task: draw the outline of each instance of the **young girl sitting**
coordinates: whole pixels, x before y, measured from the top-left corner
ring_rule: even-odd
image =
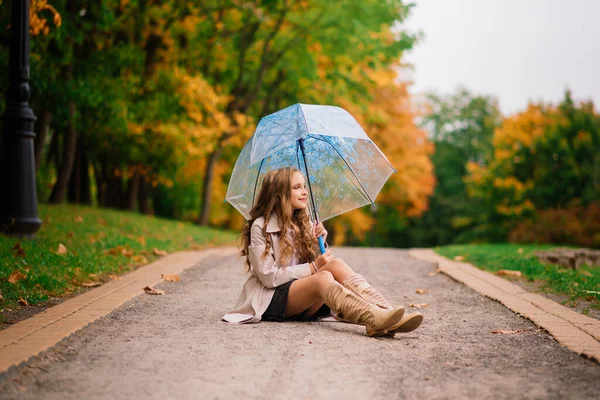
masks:
[[[331,310],[338,319],[366,326],[367,336],[392,336],[398,332],[408,332],[418,328],[423,318],[419,312],[404,316],[404,307],[394,307],[375,289],[368,284],[362,276],[355,273],[343,260],[333,257],[330,249],[320,256],[316,238],[328,236],[321,222],[313,230],[308,211],[308,194],[303,176],[297,168],[287,167],[271,171],[265,175],[257,200],[250,213],[250,219],[242,233],[241,255],[246,257],[247,271],[251,273],[233,310],[225,315],[222,320],[233,323],[253,323],[261,321],[313,320],[330,315]]]

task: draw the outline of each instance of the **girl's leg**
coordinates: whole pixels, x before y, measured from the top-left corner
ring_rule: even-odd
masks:
[[[296,280],[290,285],[285,315],[292,316],[299,314],[307,310],[313,313],[325,302],[334,313],[343,315],[351,322],[364,325],[369,336],[381,336],[386,334],[386,329],[396,324],[402,319],[404,312],[403,307],[397,307],[391,310],[386,310],[370,304],[357,295],[348,290],[335,280],[333,274],[328,271],[320,271],[309,277]]]
[[[342,259],[338,258],[334,258],[318,270],[319,272],[323,271],[327,271],[331,273],[337,282],[342,283],[349,277],[355,274],[355,273]]]
[[[311,276],[296,280],[291,284],[288,297],[285,313],[286,317],[297,315],[307,310],[307,316],[313,315],[324,303],[326,293],[329,286],[334,280],[333,275],[327,271],[320,271]]]

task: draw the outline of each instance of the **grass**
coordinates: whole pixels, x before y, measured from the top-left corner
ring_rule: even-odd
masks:
[[[470,245],[452,245],[434,248],[437,253],[451,259],[458,256],[464,257],[464,261],[471,263],[482,269],[492,272],[504,269],[521,271],[525,280],[540,283],[543,291],[567,295],[571,301],[586,300],[591,302],[590,306],[596,309],[600,309],[600,268],[587,266],[574,270],[560,266],[541,263],[533,254],[539,250],[547,250],[557,246],[545,245],[493,244],[474,244]]]
[[[187,223],[113,210],[70,205],[50,206],[40,205],[39,214],[44,224],[32,240],[0,235],[0,310],[13,309],[21,305],[44,305],[52,298],[59,298],[76,293],[87,285],[115,279],[117,275],[153,261],[163,252],[171,252],[187,249],[198,249],[210,246],[235,243],[235,233],[202,227]],[[66,253],[61,255],[60,245],[64,246]]]

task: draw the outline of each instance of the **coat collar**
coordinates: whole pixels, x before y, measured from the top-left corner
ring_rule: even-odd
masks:
[[[281,230],[276,213],[272,213],[269,218],[269,221],[267,225],[266,232],[269,233],[280,232]]]

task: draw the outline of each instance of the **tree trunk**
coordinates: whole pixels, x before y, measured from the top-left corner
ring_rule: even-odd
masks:
[[[68,184],[68,202],[77,204],[80,203],[81,197],[82,164],[81,155],[81,137],[77,141],[77,150],[74,163],[73,168]]]
[[[37,172],[40,166],[44,148],[44,144],[46,140],[48,129],[52,115],[50,111],[44,109],[40,114],[36,126],[36,133],[34,141],[35,167]]]
[[[92,204],[91,185],[88,159],[85,150],[85,145],[82,143],[79,153],[81,156],[81,192],[80,203],[90,205]]]
[[[150,184],[148,181],[146,176],[141,176],[138,200],[138,204],[140,213],[145,214],[150,214],[151,210],[149,201],[150,195]]]
[[[105,206],[110,208],[121,209],[125,208],[125,203],[124,199],[125,195],[123,188],[123,181],[121,176],[116,176],[110,169],[105,179]]]
[[[77,151],[71,177],[69,181],[68,196],[68,201],[72,203],[83,204],[91,204],[91,196],[89,172],[89,167],[85,150],[85,145],[80,136],[77,141]]]
[[[51,204],[59,204],[63,202],[65,197],[68,182],[72,171],[75,158],[77,135],[77,131],[75,125],[75,116],[76,110],[75,103],[71,101],[69,104],[69,120],[66,129],[66,133],[63,144],[63,149],[62,162],[59,169],[56,183],[53,188],[48,202]],[[70,64],[67,68],[67,80],[70,80],[72,76],[72,67]]]
[[[206,165],[202,193],[202,207],[198,223],[200,225],[207,226],[209,222],[210,208],[211,204],[212,188],[214,177],[215,166],[222,152],[221,143],[220,143],[210,155]]]
[[[103,187],[104,179],[101,168],[101,166],[93,162],[92,164],[93,168],[94,176],[96,184],[96,188],[97,204],[101,207],[105,205],[105,200]]]
[[[132,211],[136,210],[137,201],[139,196],[141,175],[137,172],[129,179],[128,184],[127,204],[126,208]]]

